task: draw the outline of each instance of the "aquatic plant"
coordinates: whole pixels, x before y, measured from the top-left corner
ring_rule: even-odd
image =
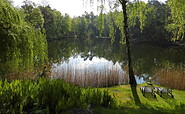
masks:
[[[66,82],[75,84],[76,85],[83,87],[106,87],[118,85],[123,84],[127,84],[128,82],[128,76],[124,71],[117,68],[111,67],[113,68],[107,68],[105,67],[101,69],[97,69],[94,67],[90,69],[83,69],[83,71],[81,70],[76,69],[71,66],[67,66],[66,68],[56,69],[58,70],[53,70],[53,78],[57,78],[64,79]]]
[[[154,72],[155,75],[154,75],[153,79],[157,84],[171,88],[172,88],[180,90],[185,90],[185,68],[181,66],[177,67],[178,66],[174,67],[170,67],[166,68],[156,69]]]

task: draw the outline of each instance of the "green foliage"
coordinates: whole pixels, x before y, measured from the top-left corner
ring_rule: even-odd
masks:
[[[100,32],[98,31],[100,30],[99,26],[100,20],[102,20],[99,16],[95,16],[93,12],[87,13],[88,12],[84,12],[86,13],[81,16],[75,17],[71,20],[73,21],[72,28],[72,32],[76,34],[80,38],[89,37],[87,38],[91,37],[98,36]],[[103,32],[103,29],[102,30]]]
[[[68,35],[68,34],[71,30],[72,22],[70,16],[67,14],[65,14],[64,18],[62,20],[62,28],[64,32],[64,36],[67,35]]]
[[[47,45],[45,37],[45,35],[40,32],[41,31],[36,30],[32,27],[22,20],[17,10],[12,7],[7,1],[0,1],[0,19],[1,17],[0,26],[0,54],[0,59],[1,63],[0,70],[1,71],[0,75],[4,75],[8,72],[17,70],[33,69],[33,66],[37,65],[41,62],[42,63],[46,61],[47,59]],[[5,69],[1,68],[5,65]]]
[[[173,39],[172,39],[173,41],[178,40],[182,40],[184,38],[185,34],[185,4],[184,6],[185,2],[184,0],[168,0],[168,2],[167,3],[171,10],[171,17],[169,19],[171,23],[167,26],[167,30],[173,33]]]
[[[32,19],[31,22],[35,28],[43,28],[44,20],[43,16],[39,8],[36,8],[32,10],[34,11],[30,14]]]
[[[139,21],[136,21],[136,23],[135,27],[132,27],[131,30],[131,34],[132,34],[135,41],[142,42],[142,41],[145,42],[155,44],[164,45],[169,44],[170,40],[170,35],[167,31],[165,27],[167,24],[167,18],[170,14],[170,13],[169,9],[165,3],[161,3],[155,0],[152,0],[146,4],[146,9],[145,13],[146,17],[145,22],[144,21],[145,26],[143,26],[142,32],[141,34],[139,28],[142,28],[139,26],[141,26]]]
[[[90,105],[95,105],[110,106],[110,105],[112,98],[108,93],[107,91],[101,91],[97,89],[84,88],[80,88],[76,86],[70,85],[61,80],[51,80],[43,78],[36,80],[16,80],[9,82],[7,80],[3,81],[0,81],[0,103],[2,104],[0,107],[0,112],[3,113],[29,113],[39,111],[44,111],[52,113],[59,113],[68,109],[75,108],[81,108],[79,109],[87,108],[89,104]]]
[[[26,0],[25,2],[24,0],[24,5],[22,7],[24,11],[25,15],[25,16],[24,18],[27,23],[31,24],[34,28],[39,29],[43,28],[44,20],[43,16],[39,8],[36,8],[36,6],[34,2]]]
[[[88,26],[87,25],[87,19],[83,16],[81,17],[76,18],[77,22],[77,28],[76,29],[79,36],[86,36]]]
[[[137,15],[140,22],[140,29],[143,30],[144,25],[145,27],[146,17],[146,8],[147,4],[143,2],[139,2],[138,6],[139,6],[137,10],[138,10],[138,15]]]
[[[104,17],[103,12],[104,6],[102,5],[99,7],[100,11],[99,18],[98,19],[98,23],[99,27],[98,27],[100,34],[101,37],[103,32],[104,26]]]
[[[124,27],[124,23],[123,22],[124,20],[122,12],[118,12],[117,9],[114,13],[114,20],[116,25],[119,29],[121,32],[121,43],[124,44],[125,42],[125,37],[124,32],[125,34]]]
[[[114,31],[115,27],[114,29],[113,15],[112,11],[110,11],[110,12],[107,23],[109,28],[109,35],[111,38],[112,43],[114,40],[115,42],[115,32],[114,34],[115,29]],[[111,6],[110,7],[111,9]]]
[[[130,27],[135,26],[138,19],[140,23],[140,28],[142,32],[144,25],[145,27],[146,19],[147,7],[146,9],[147,4],[144,2],[140,2],[136,1],[132,3],[131,3],[127,6],[128,12],[127,10],[128,14],[128,22]]]
[[[46,33],[46,37],[49,38],[47,39],[52,38],[53,33],[54,35],[53,30],[54,17],[53,10],[48,6],[45,7],[39,6],[39,8],[41,11],[43,15],[44,19],[44,25],[43,28],[44,26]]]
[[[47,39],[51,39],[49,40],[55,39],[59,39],[64,37],[68,37],[70,34],[72,27],[72,19],[68,16],[70,15],[66,14],[64,16],[58,11],[54,9],[50,9],[52,8],[49,6],[39,6],[39,8],[41,11],[44,18],[44,27],[46,31],[46,35]]]
[[[99,7],[101,8],[101,12],[98,18],[99,18],[98,24],[99,26],[100,36],[102,33],[102,29],[110,31],[109,32],[109,37],[113,38],[112,39],[112,43],[115,39],[116,29],[118,29],[121,33],[119,37],[121,37],[121,41],[119,41],[123,44],[125,43],[125,39],[124,22],[123,24],[124,20],[123,12],[121,11],[120,10],[120,1],[116,1],[114,2],[109,2],[109,6],[111,11],[109,12],[111,13],[107,14],[108,16],[108,17],[104,19],[101,19],[102,15],[103,17],[102,11],[103,13],[103,7]],[[145,27],[146,14],[147,10],[146,9],[146,3],[142,2],[138,2],[136,1],[134,2],[129,2],[126,7],[127,7],[128,22],[129,26],[130,27],[135,26],[138,18],[139,22],[140,20],[140,28],[142,32],[144,25]],[[108,28],[108,29],[104,27],[107,27],[103,24],[101,23],[105,23],[101,20],[107,20]]]

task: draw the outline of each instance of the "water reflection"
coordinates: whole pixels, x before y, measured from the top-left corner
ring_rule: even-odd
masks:
[[[104,75],[102,79],[114,80],[115,84],[127,83],[128,80],[127,77],[128,72],[126,51],[124,46],[120,46],[118,42],[111,43],[110,39],[92,39],[88,38],[86,39],[81,39],[77,40],[71,39],[60,40],[60,41],[49,42],[49,59],[53,62],[55,67],[54,69],[55,73],[54,78],[62,76],[71,80],[75,81],[78,79],[82,79],[83,81],[90,80],[81,76],[84,75],[93,79],[99,80],[100,78],[99,76],[97,77],[94,76],[96,75],[113,73],[117,75],[111,75],[109,79]],[[142,83],[148,80],[148,77],[156,75],[155,69],[160,69],[168,67],[168,68],[172,65],[177,66],[181,64],[185,64],[185,49],[180,47],[169,47],[171,48],[153,46],[145,45],[131,45],[131,51],[132,57],[134,70],[136,77],[138,83]],[[124,78],[122,82],[120,78],[113,78],[111,76]],[[103,85],[112,85],[105,81]],[[95,84],[97,82],[90,82]],[[69,75],[68,77],[63,75]],[[77,75],[81,75],[78,78]],[[84,86],[89,84],[83,84]],[[72,74],[67,74],[69,72]],[[82,83],[81,81],[77,83]],[[91,74],[94,73],[94,75]],[[73,73],[73,78],[72,76]]]

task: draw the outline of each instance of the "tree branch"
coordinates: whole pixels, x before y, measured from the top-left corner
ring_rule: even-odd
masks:
[[[123,0],[117,0],[122,4],[123,4]]]

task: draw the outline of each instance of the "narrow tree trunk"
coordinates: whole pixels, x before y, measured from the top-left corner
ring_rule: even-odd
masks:
[[[123,20],[124,26],[124,31],[126,43],[127,51],[128,61],[129,75],[129,84],[137,84],[135,79],[133,70],[132,65],[132,61],[130,51],[130,47],[129,36],[128,31],[129,33],[128,28],[128,19],[127,14],[126,10],[127,12],[126,5],[127,1],[125,0],[119,0],[122,6],[124,21]]]

